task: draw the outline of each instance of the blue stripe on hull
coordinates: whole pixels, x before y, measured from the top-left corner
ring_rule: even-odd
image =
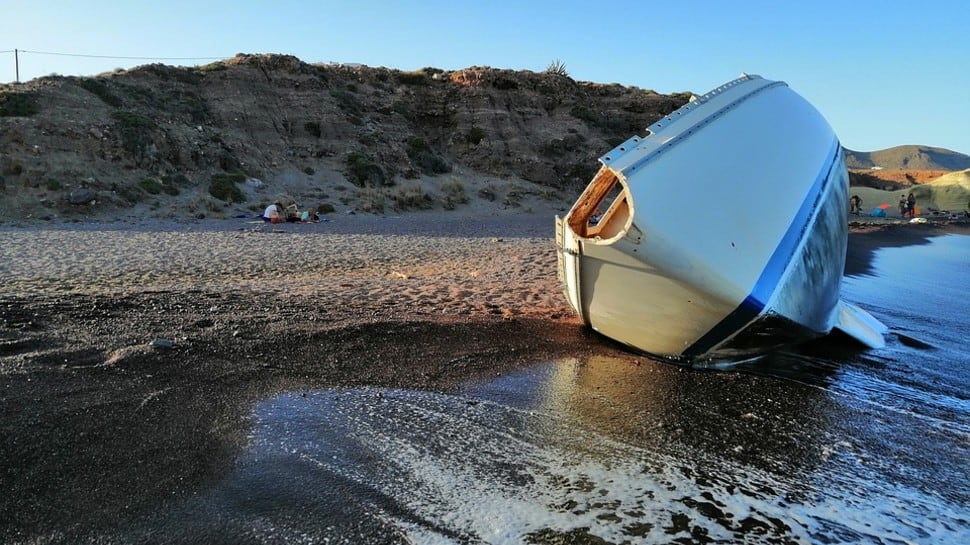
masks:
[[[818,209],[821,197],[826,191],[832,169],[838,161],[840,153],[840,142],[834,138],[827,160],[815,179],[803,202],[780,243],[776,248],[749,295],[743,300],[739,306],[701,338],[683,352],[683,356],[692,359],[702,356],[743,328],[763,312],[767,303],[774,291],[808,229],[812,214]]]

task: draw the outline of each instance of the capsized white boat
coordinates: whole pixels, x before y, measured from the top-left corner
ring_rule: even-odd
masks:
[[[848,239],[848,177],[841,144],[823,116],[785,83],[744,75],[692,101],[648,128],[646,137],[635,136],[600,158],[601,168],[565,217],[555,219],[559,279],[570,304],[589,327],[634,349],[667,359],[698,364],[743,360],[782,346],[824,336],[836,327],[870,348],[883,347],[886,327],[865,311],[839,299]]]

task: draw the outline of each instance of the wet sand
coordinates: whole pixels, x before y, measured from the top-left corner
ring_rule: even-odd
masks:
[[[295,389],[369,385],[447,391],[476,378],[500,375],[530,364],[565,357],[612,356],[631,363],[643,359],[582,328],[558,290],[551,218],[468,218],[440,221],[431,216],[274,227],[230,221],[190,226],[90,226],[0,230],[0,483],[0,540],[7,542],[71,542],[195,493],[228,469],[221,466],[245,443],[251,406],[270,395]],[[899,243],[912,244],[941,232],[967,232],[965,225],[919,230],[909,226],[853,228],[846,272],[863,274],[875,248]]]

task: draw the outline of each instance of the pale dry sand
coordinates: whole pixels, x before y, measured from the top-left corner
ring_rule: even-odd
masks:
[[[331,223],[273,226],[230,220],[209,222],[200,227],[155,225],[129,227],[93,226],[0,230],[0,294],[22,297],[37,294],[79,294],[118,296],[147,291],[236,293],[250,297],[255,302],[299,298],[326,313],[329,308],[338,313],[347,307],[420,315],[476,315],[567,317],[570,313],[557,282],[551,217],[547,226],[539,219],[512,236],[489,235],[508,226],[496,225],[495,229],[479,226],[486,219],[462,228],[444,228],[446,232],[423,236],[416,220],[376,222],[345,220],[340,228]],[[354,229],[373,233],[335,233]]]
[[[0,227],[0,297],[30,300],[36,296],[81,295],[109,298],[144,293],[231,293],[258,305],[295,303],[339,319],[340,314],[364,315],[368,310],[401,319],[428,317],[519,316],[558,320],[575,320],[557,280],[553,216],[532,214],[475,216],[436,214],[414,214],[394,217],[339,217],[323,223],[270,225],[241,219],[204,221],[185,224],[160,222],[33,225],[24,228]],[[872,243],[871,230],[890,227],[882,222],[853,221],[851,231],[870,235],[850,237],[849,272],[869,258],[872,248],[948,230],[960,230],[960,225],[895,226]],[[868,251],[852,251],[861,241]]]

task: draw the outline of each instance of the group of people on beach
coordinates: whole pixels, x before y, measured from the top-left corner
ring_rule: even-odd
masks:
[[[280,202],[276,202],[268,206],[261,217],[264,222],[273,223],[298,223],[319,222],[319,218],[314,209],[311,208],[301,213],[298,207],[295,203],[284,208]]]
[[[907,197],[905,194],[901,194],[898,206],[901,217],[908,217],[913,218],[919,215],[919,211],[914,194],[910,192]]]
[[[906,193],[901,194],[898,206],[900,216],[904,218],[908,217],[913,218],[920,215],[914,194],[910,192],[907,197]],[[854,194],[849,198],[850,213],[854,215],[862,215],[862,198]],[[885,216],[885,212],[877,209],[872,212],[873,217],[879,212],[879,215]],[[884,204],[877,208],[881,209],[888,208],[889,204]]]

